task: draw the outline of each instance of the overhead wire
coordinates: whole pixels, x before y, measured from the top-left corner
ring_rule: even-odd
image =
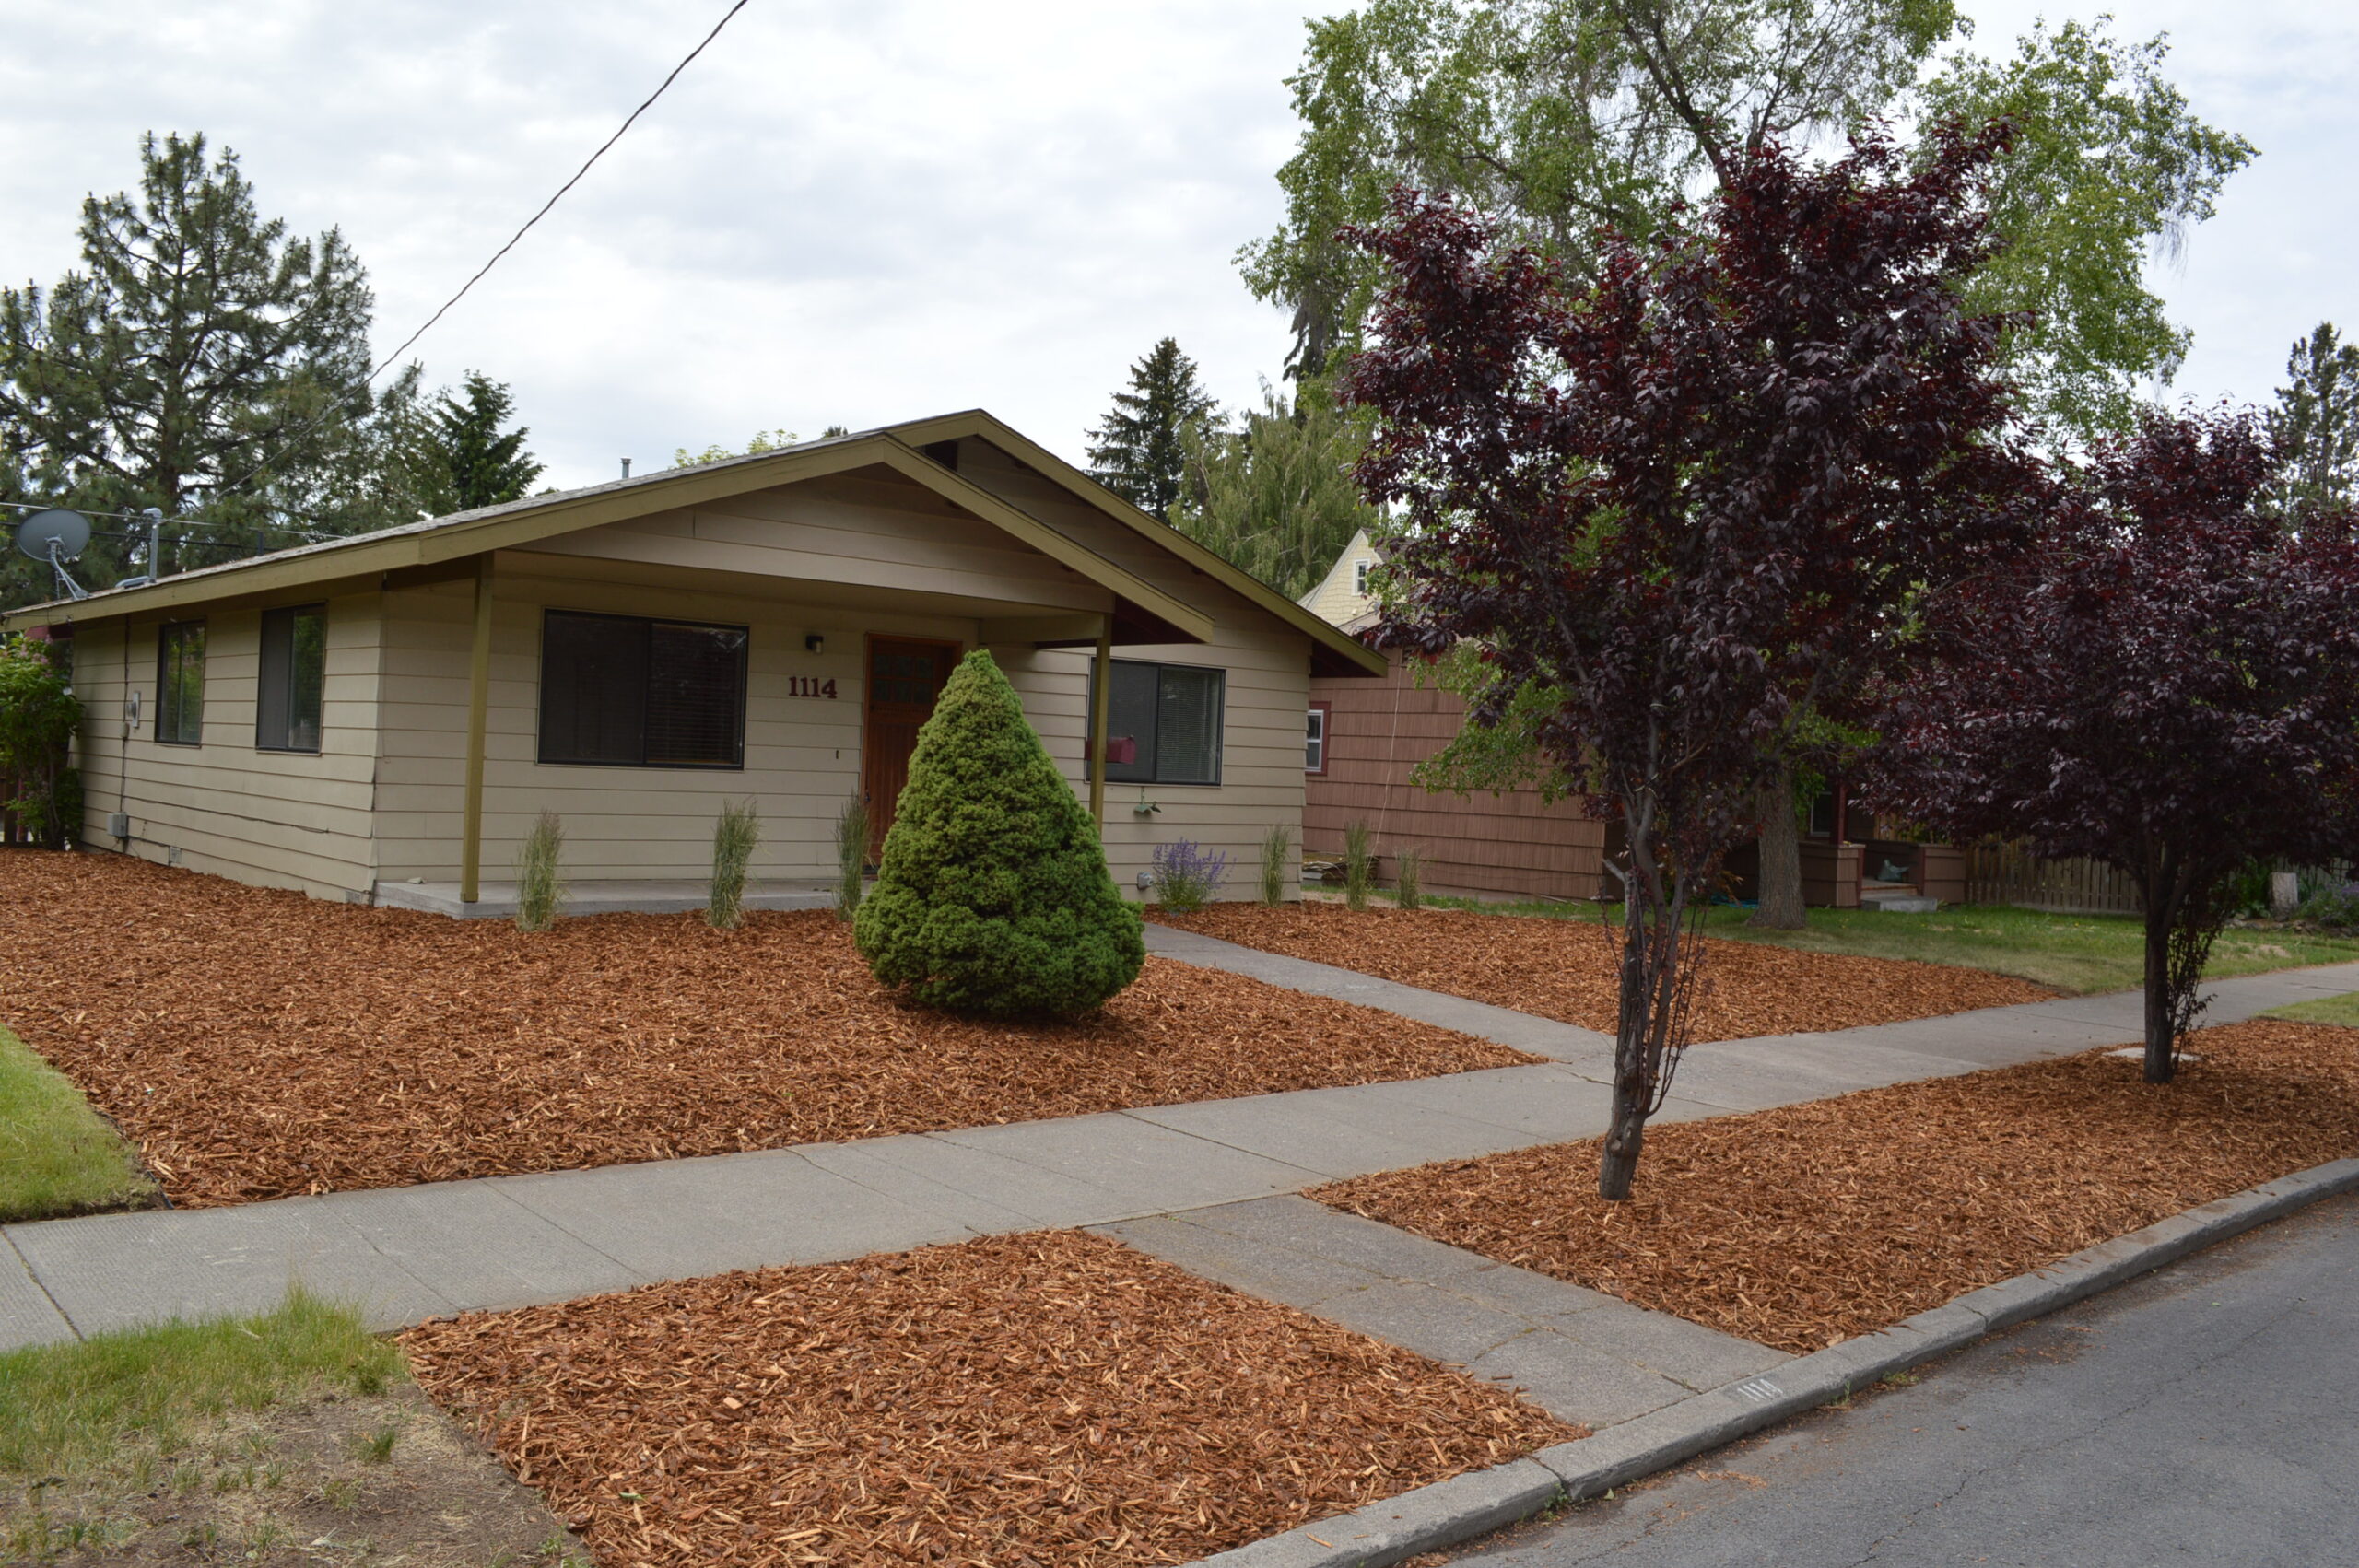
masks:
[[[370,370],[358,390],[365,390],[424,335],[525,237],[621,138],[751,1],[736,0],[707,33],[671,70],[654,90],[628,115],[618,127],[517,231],[409,336]],[[234,492],[248,485],[326,421],[332,405],[288,437],[280,448],[223,490]]]

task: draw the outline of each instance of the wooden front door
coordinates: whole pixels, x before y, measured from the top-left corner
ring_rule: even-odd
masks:
[[[959,656],[959,644],[873,636],[868,642],[863,760],[863,791],[871,824],[869,858],[877,860],[905,784],[917,736]]]

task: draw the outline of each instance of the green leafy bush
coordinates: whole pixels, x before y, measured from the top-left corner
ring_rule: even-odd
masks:
[[[560,864],[564,835],[560,819],[556,813],[543,809],[520,848],[518,861],[518,885],[515,924],[520,930],[534,932],[549,930],[561,908],[565,891]]]
[[[0,808],[15,813],[29,837],[52,848],[61,848],[80,830],[81,793],[78,777],[68,762],[71,740],[80,722],[80,705],[71,690],[61,650],[55,645],[20,637],[0,638],[0,784],[13,783],[15,789],[0,798]]]
[[[921,731],[874,889],[858,908],[854,939],[878,979],[931,1006],[987,1016],[1072,1015],[1094,1009],[1134,980],[1144,959],[1141,916],[1121,899],[1108,871],[1096,825],[1025,718],[1017,695],[985,651],[976,650],[954,673]]]
[[[706,919],[710,925],[718,930],[734,930],[742,923],[744,895],[748,877],[750,862],[759,839],[758,817],[753,802],[723,802],[717,820],[713,842],[713,859]]]

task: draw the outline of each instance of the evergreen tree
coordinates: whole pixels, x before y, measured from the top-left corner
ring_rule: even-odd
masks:
[[[459,396],[445,390],[428,416],[438,486],[428,508],[433,516],[497,505],[520,498],[545,469],[522,445],[530,430],[522,427],[504,432],[501,427],[513,413],[513,397],[508,385],[471,369],[466,375]]]
[[[2315,509],[2346,507],[2359,499],[2359,345],[2340,342],[2335,325],[2322,322],[2307,338],[2294,343],[2286,369],[2291,384],[2277,390],[2278,404],[2265,417],[2280,467],[2268,498],[2272,509],[2290,521]]]
[[[415,378],[404,378],[381,403],[367,388],[371,298],[363,267],[334,228],[313,239],[289,236],[283,219],[262,220],[234,152],[209,160],[204,136],[143,138],[140,192],[85,199],[80,231],[83,264],[51,287],[0,288],[0,422],[29,497],[102,509],[148,507],[239,523],[293,510],[326,532],[350,532],[399,520],[398,488],[378,472],[386,454],[376,426],[414,394]]]
[[[1325,382],[1308,380],[1297,386],[1293,407],[1265,385],[1262,409],[1246,411],[1235,430],[1203,425],[1183,438],[1189,462],[1187,489],[1169,517],[1180,532],[1294,599],[1316,583],[1359,529],[1377,527],[1381,516],[1363,501],[1350,471],[1367,443],[1366,417],[1338,409]]]
[[[1072,1015],[1093,1010],[1134,980],[1144,962],[1142,920],[1113,885],[1095,824],[1026,719],[1017,695],[986,650],[968,653],[946,684],[919,736],[873,890],[858,905],[854,938],[878,979],[928,1005],[986,1016]]]
[[[1181,493],[1188,436],[1213,418],[1217,407],[1198,383],[1196,365],[1181,352],[1174,338],[1165,338],[1131,368],[1131,390],[1115,393],[1114,406],[1092,433],[1089,451],[1092,477],[1133,504],[1167,521]]]

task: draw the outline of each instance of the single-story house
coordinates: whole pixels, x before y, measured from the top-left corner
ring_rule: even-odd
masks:
[[[322,896],[482,914],[508,907],[518,846],[542,810],[559,813],[579,908],[700,903],[715,816],[724,800],[752,801],[763,822],[754,903],[817,903],[833,879],[835,820],[855,792],[867,801],[881,844],[919,729],[956,659],[978,646],[992,651],[1071,783],[1097,813],[1117,882],[1134,890],[1156,845],[1185,837],[1230,856],[1232,896],[1250,890],[1266,831],[1300,827],[1309,682],[1381,675],[1380,656],[977,410],[564,492],[286,551],[12,613],[5,625],[69,638],[85,720],[76,749],[87,802],[82,843]]]
[[[1368,824],[1380,861],[1410,849],[1422,856],[1421,883],[1426,891],[1486,898],[1579,900],[1614,895],[1604,871],[1613,829],[1572,801],[1545,802],[1536,788],[1461,794],[1429,791],[1414,781],[1414,768],[1449,744],[1465,722],[1463,700],[1437,685],[1424,665],[1388,654],[1381,679],[1312,680],[1303,837],[1306,854],[1339,856],[1347,824]],[[1952,904],[1966,897],[1966,856],[1953,846],[1912,841],[1862,806],[1839,781],[1815,802],[1801,840],[1804,897],[1812,905],[1847,908],[1923,896]],[[1375,626],[1378,606],[1367,579],[1380,554],[1364,530],[1353,538],[1323,578],[1298,603],[1357,638]],[[1727,862],[1734,896],[1753,897],[1758,850],[1748,843]]]

